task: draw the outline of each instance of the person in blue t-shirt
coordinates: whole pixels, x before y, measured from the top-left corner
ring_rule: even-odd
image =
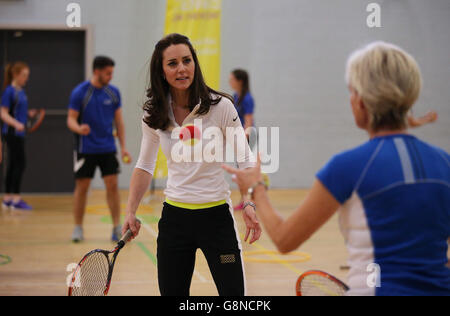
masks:
[[[346,241],[349,256],[348,295],[450,295],[450,269],[448,265],[448,240],[450,236],[450,155],[444,150],[420,140],[407,132],[408,123],[407,114],[419,96],[421,88],[421,76],[419,68],[413,57],[397,46],[382,42],[375,42],[353,53],[347,63],[347,81],[351,96],[351,103],[356,126],[368,132],[370,140],[359,146],[336,155],[318,172],[313,187],[296,212],[285,221],[272,207],[263,185],[259,158],[256,168],[240,171],[225,165],[226,170],[234,175],[242,193],[250,191],[257,208],[257,212],[271,238],[281,252],[287,253],[297,248],[324,224],[339,209],[341,229]]]
[[[247,135],[250,133],[249,128],[254,127],[254,101],[250,91],[249,76],[247,71],[240,69],[236,69],[231,72],[229,80],[229,83],[234,92],[234,103],[239,116],[241,122]]]
[[[26,94],[24,88],[29,78],[30,72],[29,66],[26,63],[18,61],[7,65],[5,71],[5,77],[3,91],[1,99],[1,117],[3,122],[2,133],[6,143],[8,162],[5,183],[5,195],[2,202],[3,209],[27,210],[26,211],[32,210],[32,207],[21,198],[21,184],[26,165],[25,146],[25,129],[28,117],[32,113],[28,109],[28,103]]]
[[[229,79],[230,86],[234,92],[233,96],[234,100],[234,104],[239,116],[240,121],[245,131],[247,138],[250,143],[250,148],[253,148],[255,144],[252,142],[256,141],[256,137],[251,137],[255,139],[250,139],[250,134],[256,135],[256,131],[254,129],[254,100],[251,94],[250,89],[250,81],[248,72],[242,69],[236,69],[231,72]],[[242,198],[239,203],[232,208],[235,210],[242,210],[244,205],[245,204]]]
[[[121,106],[121,98],[119,90],[115,87],[109,84],[112,79],[115,64],[113,60],[104,56],[99,56],[94,59],[93,66],[93,75],[91,79],[78,85],[71,93],[67,123],[68,127],[75,135],[75,161],[74,170],[76,181],[74,196],[74,208],[75,228],[72,235],[72,241],[77,242],[84,240],[82,227],[86,204],[87,194],[91,181],[95,174],[97,167],[99,167],[106,187],[108,205],[110,209],[114,226],[112,236],[112,241],[118,241],[121,237],[120,214],[120,199],[118,187],[118,175],[120,171],[120,166],[116,154],[117,150],[113,133],[113,125],[115,124],[120,145],[122,160],[127,163],[131,163],[131,157],[125,146],[125,131]]]

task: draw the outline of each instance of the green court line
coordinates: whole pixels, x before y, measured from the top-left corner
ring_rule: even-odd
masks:
[[[0,264],[0,266],[8,264],[12,262],[12,261],[11,257],[4,255],[0,255],[0,258],[5,260],[6,261],[1,261]]]
[[[157,259],[155,255],[141,242],[135,242],[144,253],[152,262],[156,267],[157,265]],[[159,221],[159,217],[152,215],[141,215],[143,216],[139,216],[139,217],[144,223],[149,224],[156,223]],[[107,224],[112,224],[112,221],[110,216],[105,216],[101,218],[101,222]],[[122,214],[121,218],[121,222],[123,222],[124,217]]]
[[[157,265],[157,259],[153,253],[141,242],[136,242],[136,243],[140,248],[147,256],[152,262],[156,267]]]
[[[157,259],[155,255],[141,242],[138,242],[136,243],[140,248],[147,256],[152,262],[156,267],[157,265]],[[142,215],[144,216],[139,216],[140,220],[144,222],[146,224],[154,223],[158,223],[160,219],[158,216],[148,215]]]

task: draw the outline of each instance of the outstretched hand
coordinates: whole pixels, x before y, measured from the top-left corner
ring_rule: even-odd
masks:
[[[257,158],[257,162],[255,167],[242,170],[223,164],[222,168],[232,175],[232,181],[236,183],[239,187],[240,191],[243,196],[247,195],[248,189],[263,179],[261,171],[261,160],[259,152]]]

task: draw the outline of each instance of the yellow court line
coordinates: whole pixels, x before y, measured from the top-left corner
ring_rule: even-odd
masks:
[[[244,258],[246,262],[265,263],[272,263],[277,262],[273,259],[264,259],[252,257],[252,256],[256,255],[260,255],[279,254],[279,252],[270,250],[258,250],[256,251],[245,251],[244,254]],[[287,255],[290,256],[294,256],[299,258],[295,259],[286,259],[286,262],[293,263],[303,263],[308,261],[312,258],[309,254],[302,252],[291,252]]]
[[[288,269],[300,276],[303,272],[299,270],[291,264],[286,260],[282,259],[279,255],[276,255],[270,252],[270,250],[261,245],[257,242],[256,242],[252,244],[252,245],[260,249],[265,251],[267,256],[272,257],[276,263],[278,263],[284,266]],[[241,236],[241,237],[243,241],[245,237],[242,233]]]
[[[270,252],[270,250],[261,245],[257,242],[256,242],[252,244],[252,245],[264,251],[266,251],[266,255],[271,257],[278,263],[284,266],[299,276],[305,273],[301,271],[296,268],[287,261],[283,259],[279,258],[281,257]],[[337,296],[339,295],[326,287],[322,285],[317,282],[313,282],[313,285],[320,289],[331,296]],[[244,239],[245,235],[241,234],[241,238]]]

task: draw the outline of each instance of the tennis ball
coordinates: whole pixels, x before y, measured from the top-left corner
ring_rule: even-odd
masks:
[[[130,163],[130,159],[129,156],[124,156],[123,158],[123,162],[127,164]]]
[[[186,145],[191,146],[195,146],[201,139],[201,133],[200,129],[196,126],[192,124],[188,124],[188,125],[183,126],[180,131],[179,137],[182,142]]]

